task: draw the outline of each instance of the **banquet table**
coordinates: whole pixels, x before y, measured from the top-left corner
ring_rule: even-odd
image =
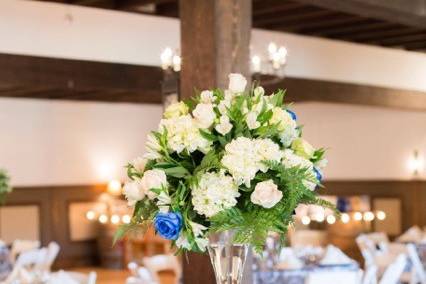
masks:
[[[309,266],[299,269],[292,269],[265,271],[254,271],[254,284],[270,284],[274,283],[279,284],[305,284],[308,278],[312,279],[310,283],[314,284],[319,283],[317,284],[329,283],[329,279],[342,280],[345,284],[358,283],[359,279],[359,265],[355,263],[348,265],[333,265],[327,266],[315,265]]]

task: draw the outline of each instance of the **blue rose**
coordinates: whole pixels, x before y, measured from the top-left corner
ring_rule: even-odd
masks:
[[[183,223],[181,214],[179,212],[161,213],[161,212],[156,215],[154,222],[155,229],[158,234],[162,237],[169,240],[176,240],[179,236]]]
[[[314,167],[314,171],[316,178],[319,182],[321,182],[323,177],[321,173],[318,169]]]
[[[287,109],[287,111],[290,115],[292,118],[292,119],[296,121],[297,119],[297,115],[292,111]]]

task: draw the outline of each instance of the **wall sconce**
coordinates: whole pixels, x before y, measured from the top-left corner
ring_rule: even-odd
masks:
[[[160,56],[161,64],[163,71],[163,79],[161,84],[162,96],[162,100],[164,109],[171,104],[178,102],[179,98],[179,73],[181,69],[182,60],[180,56],[177,51],[173,51],[170,47],[166,47]]]
[[[284,71],[287,61],[287,56],[288,52],[285,46],[277,46],[277,44],[273,42],[270,42],[267,48],[267,53],[266,58],[262,58],[261,56],[257,55],[253,55],[251,58],[251,70],[253,74],[258,75],[268,75],[275,76],[280,78],[284,78]]]
[[[415,150],[412,156],[408,162],[408,166],[414,177],[415,176],[416,177],[420,175],[424,168],[424,158],[420,155],[418,150]]]

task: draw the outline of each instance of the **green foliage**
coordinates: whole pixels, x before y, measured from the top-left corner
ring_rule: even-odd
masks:
[[[317,195],[304,185],[304,181],[316,182],[315,181],[308,169],[298,167],[286,168],[280,163],[272,161],[265,162],[271,170],[266,173],[258,174],[256,178],[260,181],[271,179],[276,183],[283,192],[283,198],[278,204],[269,209],[264,208],[253,204],[245,205],[244,209],[232,208],[217,214],[210,219],[211,223],[210,232],[218,232],[234,229],[236,233],[234,241],[238,243],[244,243],[252,245],[255,250],[259,252],[263,249],[264,242],[267,236],[268,232],[273,231],[282,234],[286,233],[289,225],[293,222],[293,211],[300,203],[313,204],[333,208],[335,207],[328,202],[317,197]]]
[[[9,184],[10,180],[9,176],[7,175],[6,171],[2,170],[0,170],[0,205],[4,203],[6,196],[6,195],[12,191],[12,189]]]

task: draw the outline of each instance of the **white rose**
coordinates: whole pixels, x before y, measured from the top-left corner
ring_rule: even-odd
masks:
[[[180,102],[172,104],[171,105],[167,107],[164,113],[164,117],[168,119],[170,118],[174,118],[178,117],[182,115],[186,115],[188,113],[188,109],[187,105],[183,102]]]
[[[228,89],[232,92],[235,93],[239,93],[244,92],[247,82],[246,78],[242,75],[237,73],[232,73],[228,75],[229,79],[229,85]]]
[[[216,117],[216,115],[213,109],[213,105],[211,104],[199,103],[193,111],[193,115],[195,119],[197,124],[202,128],[209,128],[213,123]]]
[[[145,196],[145,191],[142,184],[141,180],[133,180],[135,181],[128,182],[124,185],[123,190],[125,196],[128,201],[128,205],[131,206],[135,206],[136,202],[142,200]]]
[[[158,196],[157,195],[157,194],[150,190],[153,189],[159,189],[163,186],[167,186],[167,178],[165,172],[161,170],[157,169],[152,169],[154,170],[149,170],[145,172],[141,180],[141,183],[143,188],[149,199],[153,199]]]
[[[209,90],[205,90],[201,92],[200,97],[200,102],[206,104],[212,104],[214,100],[213,92]]]
[[[226,116],[221,116],[220,119],[219,123],[215,128],[220,134],[225,135],[228,133],[229,133],[233,126],[230,122],[228,117]]]
[[[259,182],[255,187],[255,189],[251,195],[250,199],[251,199],[252,203],[259,205],[265,208],[271,208],[277,204],[282,198],[283,194],[278,188],[276,184],[274,184],[272,180],[266,180],[268,181]]]
[[[144,171],[147,160],[141,157],[138,157],[134,159],[131,163],[138,172],[142,172]]]
[[[246,122],[249,129],[255,129],[259,127],[260,127],[260,122],[257,121],[257,113],[253,111],[249,112],[246,118]]]

